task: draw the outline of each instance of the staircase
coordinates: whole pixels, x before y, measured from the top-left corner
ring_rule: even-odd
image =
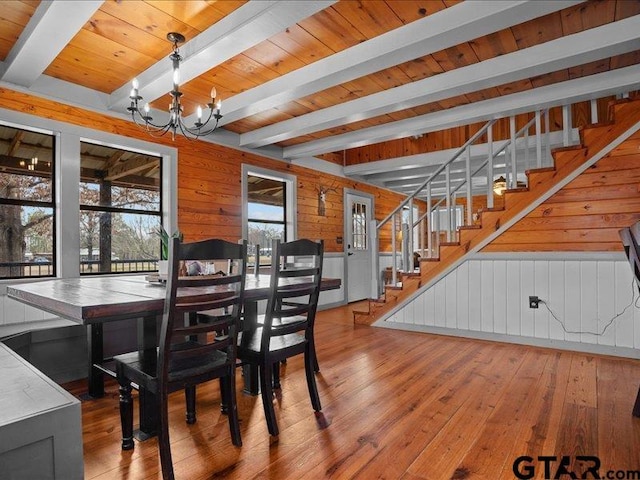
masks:
[[[421,288],[425,289],[434,284],[466,260],[468,256],[480,250],[540,204],[615,148],[625,148],[623,143],[640,129],[640,100],[623,99],[611,103],[609,107],[609,121],[583,127],[580,131],[580,144],[576,146],[554,149],[552,153],[553,166],[527,170],[528,187],[508,190],[503,194],[504,202],[502,208],[488,208],[480,212],[477,224],[459,227],[456,242],[441,243],[434,258],[421,258],[419,272],[397,272],[399,283],[395,285],[386,285],[381,298],[368,300],[368,310],[354,311],[354,323],[370,325],[403,304]]]

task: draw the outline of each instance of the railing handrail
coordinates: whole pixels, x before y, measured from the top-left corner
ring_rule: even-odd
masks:
[[[492,160],[506,150],[511,145],[512,139],[511,138],[502,141],[502,146],[494,152],[477,168],[471,173],[471,177],[475,176],[479,172],[486,167],[490,159]],[[439,206],[440,206],[446,197],[442,197],[432,206],[426,209],[425,213],[418,218],[412,225],[413,229],[426,217]],[[516,142],[526,130],[527,131],[534,123],[536,119],[533,116],[515,135]],[[451,190],[450,194],[455,194],[462,186],[466,184],[466,179],[462,179],[457,185],[456,187]],[[549,110],[546,109],[542,111]]]
[[[413,199],[436,177],[449,165],[455,161],[466,149],[470,145],[488,130],[498,119],[493,119],[489,121],[461,146],[448,161],[444,163],[419,186],[413,193],[408,196],[389,214],[380,222],[376,225],[378,230],[383,226],[396,214]]]

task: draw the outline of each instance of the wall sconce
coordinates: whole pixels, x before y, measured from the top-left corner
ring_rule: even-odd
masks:
[[[493,190],[495,194],[501,196],[507,188],[506,184],[506,180],[504,176],[501,176],[494,180],[493,185]]]

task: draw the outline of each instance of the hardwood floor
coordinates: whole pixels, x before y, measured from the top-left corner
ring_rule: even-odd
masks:
[[[562,456],[568,456],[566,468],[581,474],[592,461],[577,461],[576,456],[596,456],[601,460],[600,475],[604,478],[607,471],[640,470],[640,420],[630,415],[640,381],[640,361],[545,349],[352,325],[352,306],[320,312],[317,327],[317,347],[321,370],[317,378],[323,407],[322,414],[314,414],[309,401],[301,359],[291,359],[282,372],[282,390],[274,401],[281,433],[277,439],[269,438],[260,399],[238,393],[243,447],[232,446],[226,417],[220,414],[218,382],[198,389],[198,423],[190,426],[184,422],[184,400],[180,392],[173,395],[170,414],[172,451],[176,475],[180,479],[226,478],[231,479],[273,478],[278,480],[372,478],[399,479],[514,479],[513,465],[518,456],[529,455],[535,461],[521,464],[521,471],[533,464],[536,478],[544,478],[545,465],[538,456],[558,456],[558,462],[546,461],[553,478]],[[105,398],[82,403],[85,476],[92,479],[137,479],[160,478],[156,440],[137,443],[134,451],[121,451],[117,387],[110,382]],[[65,386],[76,395],[85,390],[82,381]]]

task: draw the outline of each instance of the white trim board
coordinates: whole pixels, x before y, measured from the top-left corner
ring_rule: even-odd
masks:
[[[560,340],[539,339],[537,338],[471,331],[461,332],[460,330],[447,328],[421,326],[409,324],[389,323],[382,323],[374,325],[378,327],[431,334],[458,337],[515,344],[580,352],[613,356],[636,359],[640,359],[640,349],[621,347],[613,347],[604,345],[582,344]]]

